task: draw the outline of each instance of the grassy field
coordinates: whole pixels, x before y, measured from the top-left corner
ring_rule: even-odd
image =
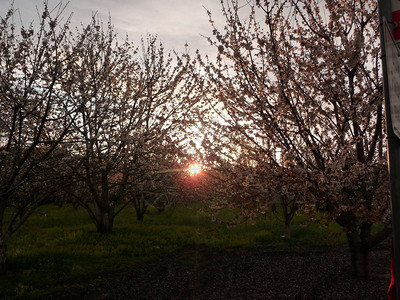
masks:
[[[101,280],[102,274],[121,271],[134,264],[166,255],[192,245],[203,245],[220,248],[241,247],[253,247],[259,245],[275,247],[285,247],[297,245],[322,246],[331,245],[345,245],[345,238],[340,227],[334,224],[323,226],[314,223],[308,224],[307,216],[295,216],[292,228],[292,239],[283,238],[284,226],[279,214],[270,214],[257,220],[255,224],[247,223],[231,227],[220,225],[212,221],[210,217],[198,212],[200,206],[184,207],[170,207],[162,214],[150,209],[143,223],[136,221],[133,209],[128,208],[117,217],[113,234],[103,235],[97,233],[86,212],[82,209],[75,210],[70,206],[58,207],[50,205],[40,208],[11,240],[8,247],[7,266],[7,274],[0,276],[0,294],[2,299],[25,298],[40,298],[52,292],[76,285],[80,285],[96,280]],[[223,211],[220,218],[228,218],[233,212]]]

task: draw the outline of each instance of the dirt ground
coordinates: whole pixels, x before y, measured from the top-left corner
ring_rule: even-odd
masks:
[[[170,256],[154,261],[139,265],[121,274],[111,276],[103,280],[101,284],[95,284],[81,292],[80,298],[91,299],[341,299],[387,299],[387,290],[390,280],[390,252],[389,243],[385,242],[372,252],[372,277],[368,280],[362,280],[351,277],[349,268],[350,260],[348,250],[343,248],[318,248],[302,247],[283,250],[278,250],[265,247],[246,249],[241,248],[225,250],[221,250],[200,246],[195,246]],[[62,298],[77,298],[78,295],[65,292]]]

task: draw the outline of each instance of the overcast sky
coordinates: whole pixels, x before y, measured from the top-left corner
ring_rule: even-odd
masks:
[[[217,20],[221,18],[220,0],[70,0],[64,15],[67,16],[73,11],[72,24],[77,25],[81,23],[86,24],[89,22],[93,12],[97,12],[103,21],[107,22],[109,14],[111,15],[112,21],[119,36],[124,37],[127,32],[129,39],[134,42],[139,42],[141,36],[145,36],[148,33],[157,34],[160,40],[165,44],[167,48],[173,48],[179,51],[183,50],[186,43],[189,45],[189,49],[193,53],[195,49],[201,49],[203,53],[206,52],[212,53],[213,49],[202,35],[210,35],[212,31],[205,8],[211,11]],[[19,9],[21,13],[23,24],[27,25],[33,20],[38,24],[38,19],[36,11],[36,6],[40,11],[43,7],[43,0],[14,0],[14,7]],[[11,4],[11,0],[0,0],[0,16],[4,16]],[[57,0],[48,0],[50,9],[54,7],[61,1]],[[68,1],[63,0],[62,3],[67,5]]]

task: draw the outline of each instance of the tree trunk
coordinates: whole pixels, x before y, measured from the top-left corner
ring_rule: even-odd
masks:
[[[113,228],[113,224],[115,216],[114,211],[114,207],[109,203],[113,203],[110,198],[109,187],[109,183],[108,179],[109,171],[105,168],[101,173],[101,197],[94,202],[95,206],[95,215],[97,231],[104,234],[112,232]]]
[[[103,234],[107,233],[111,233],[113,231],[114,213],[112,209],[110,208],[106,210],[99,205],[95,203],[95,208],[96,227],[98,232]]]
[[[297,202],[296,201],[297,197],[293,195],[291,196],[290,196],[286,194],[282,194],[280,200],[283,215],[285,224],[285,237],[289,239],[291,238],[291,223],[297,210],[298,210]]]
[[[291,228],[290,224],[291,226],[290,222],[288,223],[285,222],[285,237],[288,239],[292,238],[291,237]]]
[[[137,220],[141,222],[145,221],[144,220],[144,211],[136,210]]]
[[[351,268],[354,276],[360,278],[370,278],[371,272],[371,252],[369,248],[366,243],[363,243],[357,233],[358,232],[352,232],[347,234],[347,237],[350,249],[351,255]]]
[[[7,249],[6,242],[5,242],[3,237],[0,237],[0,274],[1,274],[5,273],[6,267],[5,262],[6,264],[6,255]]]
[[[133,202],[133,206],[134,206],[136,212],[137,220],[143,222],[144,220],[144,215],[148,207],[148,205],[144,199],[142,198],[144,197],[136,197]]]
[[[113,230],[113,226],[114,218],[111,214],[107,213],[104,213],[99,216],[96,216],[97,221],[96,223],[97,231],[104,234],[107,233],[111,233]]]
[[[369,250],[364,249],[364,250],[360,249],[358,250],[352,250],[351,253],[351,265],[353,273],[356,277],[361,278],[370,278],[371,272],[371,254]]]

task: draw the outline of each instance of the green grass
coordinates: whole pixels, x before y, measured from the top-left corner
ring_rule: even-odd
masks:
[[[341,245],[345,243],[341,228],[333,223],[323,227],[313,223],[304,226],[308,221],[307,216],[296,216],[293,222],[291,239],[282,238],[284,227],[279,215],[270,214],[259,218],[254,225],[249,222],[232,227],[223,226],[213,222],[209,216],[198,213],[199,205],[188,207],[170,207],[162,214],[150,209],[143,223],[136,221],[133,209],[129,207],[116,218],[113,234],[104,235],[97,233],[87,213],[81,208],[76,210],[69,206],[60,208],[50,205],[39,209],[11,239],[8,245],[7,262],[7,273],[0,277],[0,295],[7,299],[22,297],[41,298],[52,291],[94,280],[103,274],[122,271],[129,266],[165,255],[194,244],[201,244],[213,247],[227,248],[234,247],[253,247],[259,245],[275,247],[284,247],[296,245],[310,245],[314,246]],[[224,219],[235,214],[231,210],[222,210],[217,217]]]

